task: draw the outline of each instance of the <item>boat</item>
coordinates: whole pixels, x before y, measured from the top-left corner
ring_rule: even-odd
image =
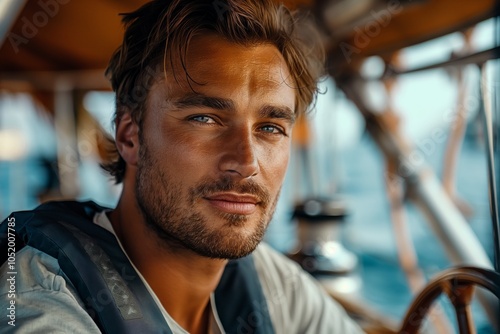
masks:
[[[392,319],[373,306],[367,307],[362,300],[323,285],[359,322],[368,333],[417,333],[429,311],[433,303],[440,295],[447,295],[456,313],[456,319],[433,315],[429,332],[444,333],[457,326],[460,333],[476,333],[470,306],[473,297],[478,299],[493,330],[500,331],[500,238],[499,206],[500,162],[500,93],[498,87],[500,44],[500,5],[494,0],[358,0],[286,0],[285,5],[297,10],[307,10],[320,33],[327,56],[328,73],[336,88],[355,108],[364,121],[365,130],[382,155],[387,184],[387,192],[401,269],[406,276],[414,297],[402,319]],[[104,74],[105,65],[122,38],[122,27],[117,13],[129,12],[143,4],[145,0],[104,1],[100,0],[74,1],[65,0],[37,1],[2,1],[0,9],[0,91],[11,94],[28,93],[36,103],[38,111],[47,115],[54,126],[58,142],[56,154],[44,163],[53,179],[46,191],[39,195],[38,201],[81,196],[83,186],[79,181],[80,163],[86,155],[105,156],[105,131],[85,110],[85,96],[88,91],[111,91]],[[465,100],[457,103],[456,115],[450,128],[444,168],[441,176],[426,163],[425,154],[443,135],[430,135],[431,140],[416,148],[401,125],[404,116],[394,111],[398,108],[389,102],[382,106],[375,106],[368,93],[375,85],[389,96],[393,96],[399,80],[413,74],[441,69],[448,72],[460,89],[461,97],[466,98],[463,69],[472,65],[478,69],[481,82],[479,119],[485,124],[478,136],[484,145],[492,237],[493,253],[481,243],[467,221],[469,207],[458,199],[456,188],[456,164],[465,133],[464,111],[459,109]],[[419,267],[403,206],[410,201],[421,211],[449,259],[450,267],[427,281]],[[415,66],[407,66],[402,60],[405,50],[451,35],[458,34],[463,41],[461,48],[444,59]],[[471,35],[475,27],[489,20],[495,31],[496,39],[490,47],[482,49],[470,45]],[[0,136],[4,142],[16,146],[16,150],[0,149],[0,162],[20,160],[26,152],[18,133],[5,131]],[[306,153],[312,144],[307,135],[308,120],[304,120],[303,136],[294,140]],[[304,209],[305,205],[322,206],[326,201],[307,202],[307,198],[299,198],[298,207]],[[311,195],[317,195],[319,180],[310,172]],[[314,158],[303,156],[304,166],[314,170]],[[329,218],[343,216],[336,211]],[[330,187],[332,199],[337,191]],[[482,288],[475,292],[475,285]]]

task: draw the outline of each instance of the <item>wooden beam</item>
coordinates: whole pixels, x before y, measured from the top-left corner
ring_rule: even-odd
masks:
[[[0,86],[8,88],[10,84],[12,87],[19,86],[22,82],[25,86],[27,82],[33,90],[44,91],[54,91],[58,82],[65,82],[71,85],[74,89],[93,90],[110,90],[111,88],[110,83],[104,75],[104,69],[98,70],[70,71],[58,72],[60,71],[40,71],[0,73]]]

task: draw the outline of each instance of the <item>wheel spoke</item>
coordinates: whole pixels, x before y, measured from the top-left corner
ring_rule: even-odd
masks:
[[[470,306],[471,301],[474,294],[474,286],[470,283],[464,283],[460,282],[456,279],[451,279],[449,283],[450,283],[451,287],[447,292],[450,300],[454,306],[456,314],[459,331],[460,334],[475,334],[476,332]]]

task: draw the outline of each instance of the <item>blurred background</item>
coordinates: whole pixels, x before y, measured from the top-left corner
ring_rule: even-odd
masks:
[[[494,95],[498,90],[498,66],[485,58],[422,71],[410,70],[498,48],[495,33],[498,24],[494,16],[495,1],[430,1],[332,1],[328,2],[288,1],[292,7],[309,7],[323,31],[330,75],[322,79],[317,103],[306,119],[301,119],[295,131],[292,157],[278,207],[265,239],[275,249],[292,256],[306,249],[297,213],[299,207],[314,217],[306,205],[311,199],[322,205],[333,202],[342,214],[332,214],[326,228],[339,230],[318,244],[322,256],[330,259],[330,269],[312,271],[314,275],[335,277],[333,290],[350,300],[361,300],[390,321],[400,323],[421,285],[445,268],[457,263],[437,236],[428,218],[411,199],[412,177],[431,173],[438,181],[442,197],[430,197],[439,208],[442,198],[472,231],[491,264],[495,262],[493,220],[490,209],[487,144],[483,97]],[[118,6],[114,1],[79,3],[75,0],[29,1],[0,0],[0,103],[0,221],[13,211],[32,209],[44,201],[62,199],[92,200],[109,208],[115,205],[121,190],[98,165],[105,156],[104,139],[113,135],[114,97],[103,74],[107,59],[120,42],[121,29],[117,13],[132,10],[144,1],[125,1]],[[473,310],[479,334],[495,332],[480,304],[474,301]],[[384,146],[388,133],[404,154],[393,155]],[[455,324],[449,302],[441,300],[443,310],[437,317],[447,314],[452,328]],[[402,15],[419,12],[419,17],[408,28]],[[421,26],[435,33],[412,35]],[[337,260],[347,265],[338,271],[332,263]],[[343,252],[336,254],[333,245],[340,246]],[[395,38],[385,37],[400,32]]]

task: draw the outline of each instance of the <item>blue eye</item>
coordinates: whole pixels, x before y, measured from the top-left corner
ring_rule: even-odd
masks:
[[[261,131],[272,134],[285,134],[283,130],[280,128],[276,126],[272,125],[265,125],[261,127]]]
[[[204,115],[198,115],[190,118],[190,120],[202,123],[205,123],[210,124],[215,123],[214,119],[208,116]]]

